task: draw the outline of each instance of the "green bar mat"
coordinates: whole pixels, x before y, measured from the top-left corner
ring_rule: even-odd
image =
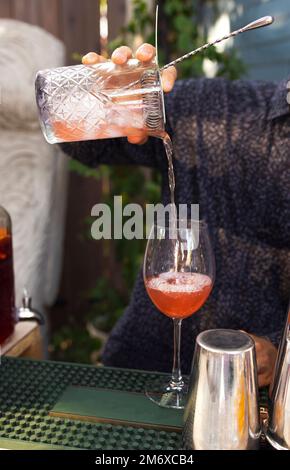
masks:
[[[168,430],[178,432],[182,431],[182,420],[183,414],[181,410],[177,410],[162,408],[152,402],[142,393],[127,392],[104,389],[99,389],[80,387],[73,387],[69,386],[65,391],[51,411],[50,416],[88,421],[100,423],[106,423],[161,430]]]
[[[116,424],[98,423],[86,421],[58,418],[50,416],[50,412],[58,402],[68,387],[78,387],[117,390],[124,392],[143,393],[146,386],[160,374],[134,370],[118,369],[49,361],[39,361],[2,357],[0,368],[0,447],[25,449],[40,448],[70,448],[100,450],[126,450],[130,449],[143,450],[173,450],[181,449],[181,432],[175,432]]]
[[[67,447],[48,444],[40,443],[36,443],[18,440],[4,439],[0,439],[0,451],[5,450],[81,450],[74,447]]]

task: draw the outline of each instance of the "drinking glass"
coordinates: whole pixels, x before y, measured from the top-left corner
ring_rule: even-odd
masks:
[[[36,98],[42,130],[46,139],[50,143],[56,143],[122,137],[144,133],[159,136],[163,134],[165,127],[164,99],[159,69],[157,64],[153,63],[145,65],[132,58],[126,65],[120,66],[110,61],[90,66],[80,65],[49,69],[38,72],[35,85],[36,89]]]
[[[215,276],[215,261],[206,222],[195,220],[177,220],[172,224],[155,224],[151,230],[146,249],[144,263],[144,280],[147,292],[154,305],[164,314],[173,319],[174,329],[174,354],[172,376],[166,380],[158,380],[151,384],[145,394],[158,405],[169,408],[184,408],[185,400],[188,388],[187,380],[182,377],[180,363],[180,351],[181,329],[182,320],[197,312],[205,303],[213,287]]]

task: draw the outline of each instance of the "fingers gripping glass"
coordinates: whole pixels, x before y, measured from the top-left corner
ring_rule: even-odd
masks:
[[[90,66],[82,65],[45,70],[38,73],[36,79],[36,98],[42,130],[46,139],[50,143],[55,143],[123,137],[151,135],[159,137],[163,136],[165,128],[165,109],[162,85],[158,62],[158,6],[156,12],[156,61],[149,64],[143,64],[134,59],[129,60],[126,64],[121,66],[109,61]]]

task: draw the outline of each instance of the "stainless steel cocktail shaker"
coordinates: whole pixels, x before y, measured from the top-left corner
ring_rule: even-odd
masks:
[[[284,332],[279,348],[275,369],[273,382],[270,389],[269,410],[269,417],[268,428],[266,431],[266,437],[272,446],[279,450],[290,450],[290,306],[289,304]]]
[[[208,450],[240,450],[255,449],[259,447],[260,425],[258,406],[258,391],[254,342],[247,334],[240,331],[217,329],[202,332],[197,338],[192,367],[190,386],[187,404],[185,411],[185,423],[183,435],[183,447],[187,449]]]

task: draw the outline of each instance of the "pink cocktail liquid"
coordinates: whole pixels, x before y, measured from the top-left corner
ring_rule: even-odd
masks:
[[[161,312],[170,317],[182,319],[191,315],[200,309],[207,299],[212,289],[212,281],[209,276],[200,273],[178,272],[167,272],[162,273],[157,276],[146,279],[145,284],[148,294],[152,301]]]
[[[146,129],[142,129],[142,127],[136,127],[123,125],[104,123],[94,128],[88,127],[87,121],[80,121],[76,122],[72,121],[63,121],[57,120],[52,123],[53,131],[56,138],[62,141],[70,142],[87,140],[106,139],[119,137],[136,136],[142,136]]]
[[[149,130],[145,128],[144,113],[144,104],[141,94],[129,95],[126,100],[126,94],[118,97],[113,90],[110,94],[108,90],[106,97],[101,100],[94,93],[90,96],[90,100],[89,106],[86,102],[86,95],[82,102],[76,104],[75,112],[63,119],[57,116],[51,122],[53,134],[60,141],[76,141],[105,139],[121,137],[126,137],[132,135],[137,136]],[[90,111],[86,115],[86,105]],[[90,102],[95,99],[95,105]],[[75,119],[78,114],[79,118]]]

